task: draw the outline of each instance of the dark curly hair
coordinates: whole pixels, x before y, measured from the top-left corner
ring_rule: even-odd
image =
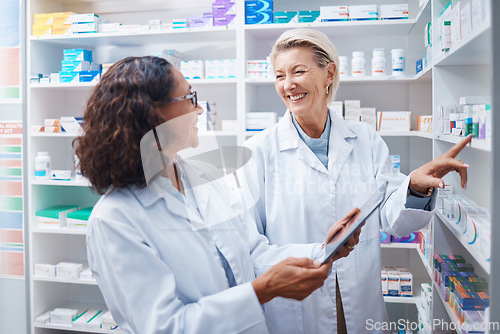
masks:
[[[165,105],[170,97],[175,85],[172,71],[173,67],[169,62],[162,58],[148,56],[146,57],[128,57],[116,63],[104,74],[88,100],[84,116],[84,135],[76,138],[73,142],[82,174],[89,179],[92,188],[100,194],[104,194],[109,188],[121,188],[133,184],[143,188],[146,184],[141,158],[140,145],[141,138],[148,132],[166,121],[155,112],[155,108]]]

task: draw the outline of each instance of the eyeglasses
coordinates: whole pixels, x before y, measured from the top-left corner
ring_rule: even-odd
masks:
[[[196,108],[198,104],[197,101],[197,92],[195,91],[191,92],[190,93],[190,94],[184,96],[173,98],[167,100],[167,103],[185,100],[190,100],[193,106]]]

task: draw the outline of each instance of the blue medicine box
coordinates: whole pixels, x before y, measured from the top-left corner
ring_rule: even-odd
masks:
[[[273,19],[274,23],[283,23],[298,22],[298,12],[296,11],[275,11],[273,14]]]
[[[63,52],[63,58],[64,60],[73,61],[85,61],[92,62],[93,60],[93,52],[89,50],[79,49],[64,49]]]
[[[85,71],[90,70],[91,64],[90,62],[86,61],[78,61],[62,60],[61,63],[61,71],[66,72],[74,72]]]
[[[64,83],[79,82],[79,72],[72,72],[64,71],[60,71],[59,74],[59,81],[60,83]]]
[[[81,71],[79,74],[79,82],[96,82],[100,80],[101,75],[101,71]]]
[[[417,74],[423,70],[423,59],[418,59],[416,62],[416,74]]]
[[[251,0],[249,1],[245,1],[245,24],[269,24],[273,23],[273,0]]]

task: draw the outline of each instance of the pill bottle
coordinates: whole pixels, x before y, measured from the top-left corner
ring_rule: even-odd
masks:
[[[49,152],[38,152],[35,158],[35,179],[40,180],[50,179],[51,167],[51,159],[48,153]]]
[[[384,48],[375,48],[374,50],[373,48],[372,69],[372,76],[382,76],[386,75],[386,71],[385,69],[386,65],[385,50]]]
[[[351,66],[352,74],[353,77],[357,77],[364,76],[365,74],[365,63],[364,52],[358,51],[354,51],[352,54]]]
[[[405,50],[403,49],[393,49],[391,50],[392,60],[392,72],[393,76],[403,76],[405,71]]]
[[[339,73],[340,77],[343,77],[348,76],[348,57],[344,56],[339,56],[339,63],[340,61],[339,68]]]

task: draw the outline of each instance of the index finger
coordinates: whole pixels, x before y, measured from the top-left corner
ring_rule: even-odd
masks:
[[[465,146],[471,142],[472,136],[473,135],[468,135],[466,138],[456,144],[449,150],[443,155],[454,158],[458,155]]]

